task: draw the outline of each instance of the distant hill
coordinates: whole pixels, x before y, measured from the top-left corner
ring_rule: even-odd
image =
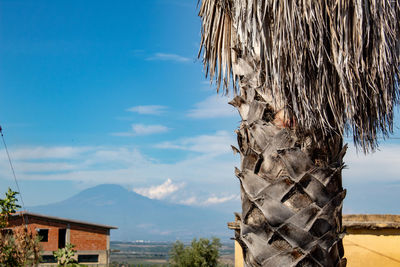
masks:
[[[120,229],[111,231],[111,239],[123,241],[143,240],[164,241],[172,241],[178,239],[187,241],[195,237],[206,237],[215,236],[225,239],[234,235],[227,228],[226,223],[233,219],[233,214],[231,210],[224,213],[204,208],[173,204],[147,198],[136,193],[128,190],[118,185],[104,184],[83,191],[70,198],[60,202],[52,204],[27,208],[29,211],[52,216],[56,216],[102,224],[116,226]]]

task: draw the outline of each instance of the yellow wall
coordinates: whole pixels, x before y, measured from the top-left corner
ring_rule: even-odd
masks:
[[[347,267],[391,267],[400,266],[400,235],[391,235],[353,234],[349,234],[344,237],[343,243],[344,241],[345,256],[348,262]]]
[[[379,231],[375,230],[373,234],[369,233],[357,234],[354,233],[346,235],[343,241],[344,242],[345,256],[347,259],[347,267],[400,267],[400,235],[398,233],[393,233],[386,231]],[[235,267],[243,267],[243,257],[242,250],[238,242],[235,241]]]
[[[235,267],[243,267],[244,265],[243,260],[243,256],[242,249],[240,245],[236,240],[235,243]]]

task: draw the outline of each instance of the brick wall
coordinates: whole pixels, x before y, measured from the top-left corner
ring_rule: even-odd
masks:
[[[70,242],[75,245],[76,245],[75,250],[107,250],[107,229],[97,229],[78,226],[71,226],[70,233]]]
[[[59,229],[64,229],[68,226],[65,224],[59,223],[52,221],[43,221],[39,219],[33,218],[29,218],[29,228],[34,229],[32,230],[41,229],[48,229],[48,241],[46,242],[41,242],[42,249],[45,251],[53,251],[58,249],[58,237]]]
[[[75,245],[75,249],[79,251],[80,250],[90,251],[91,250],[107,250],[107,238],[108,230],[87,225],[83,226],[84,225],[74,224],[72,223],[69,225],[70,229],[70,243]],[[28,220],[28,228],[33,231],[36,231],[36,229],[48,229],[48,242],[41,242],[42,250],[45,251],[54,251],[58,249],[58,237],[59,229],[67,229],[69,223],[62,222],[58,222],[54,220],[47,220],[43,218],[29,217]],[[18,216],[9,221],[9,227],[13,227],[23,225],[24,223],[21,217]]]
[[[41,242],[41,249],[44,251],[53,251],[58,249],[58,230],[61,228],[66,228],[66,224],[59,223],[52,221],[46,221],[31,217],[29,217],[27,222],[28,224],[28,229],[32,231],[36,231],[36,229],[48,229],[48,241],[46,242]],[[14,219],[9,222],[9,227],[19,226],[25,224],[25,222],[23,222],[22,218],[18,216],[18,217]]]

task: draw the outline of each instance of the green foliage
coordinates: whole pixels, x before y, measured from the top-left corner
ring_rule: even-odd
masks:
[[[63,248],[61,248],[56,251],[53,252],[54,257],[57,259],[58,266],[67,267],[86,267],[86,265],[84,265],[78,264],[74,258],[76,251],[77,250],[74,250],[75,245],[69,243]]]
[[[69,243],[63,248],[61,248],[56,251],[53,252],[54,257],[56,258],[59,266],[72,266],[70,267],[76,266],[80,266],[76,264],[76,260],[73,258],[75,254],[76,250],[74,250],[75,245]]]
[[[0,217],[0,228],[3,228],[7,226],[7,219],[9,215],[16,212],[18,208],[21,208],[21,206],[17,204],[17,200],[16,195],[20,193],[14,191],[9,188],[8,187],[8,191],[7,191],[4,199],[0,199],[0,206],[1,210]]]
[[[205,238],[200,238],[197,242],[197,239],[193,239],[190,246],[185,247],[183,243],[179,241],[175,242],[170,252],[170,265],[173,267],[218,267],[219,250],[221,246],[220,240],[214,237],[211,242]]]
[[[4,234],[0,233],[0,266],[11,266],[15,267],[32,266],[40,261],[40,250],[39,239],[34,231],[29,231],[25,226],[21,226],[13,228],[13,233],[8,233]]]
[[[112,262],[110,265],[110,267],[167,267],[170,265],[164,264],[159,264],[145,263],[147,262],[141,263],[130,264],[128,263],[122,263]]]
[[[31,231],[25,226],[17,226],[10,229],[2,229],[8,226],[8,218],[10,214],[15,213],[20,206],[18,205],[16,196],[18,193],[8,188],[4,199],[0,199],[0,266],[11,266],[15,267],[30,266],[39,262],[40,258],[40,250],[39,239],[35,231]]]

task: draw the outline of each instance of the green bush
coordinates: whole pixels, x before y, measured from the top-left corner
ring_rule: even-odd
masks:
[[[175,242],[170,252],[170,260],[169,262],[172,267],[218,267],[219,251],[221,244],[219,238],[213,238],[211,243],[207,238],[200,238],[199,240],[193,239],[190,246],[185,247],[183,243],[179,241]]]
[[[7,230],[9,216],[17,211],[21,206],[18,205],[16,196],[18,192],[13,191],[9,188],[5,195],[5,199],[0,199],[0,267],[7,266],[20,267],[34,265],[40,261],[40,248],[39,239],[36,232],[30,229],[25,225],[17,226]]]

